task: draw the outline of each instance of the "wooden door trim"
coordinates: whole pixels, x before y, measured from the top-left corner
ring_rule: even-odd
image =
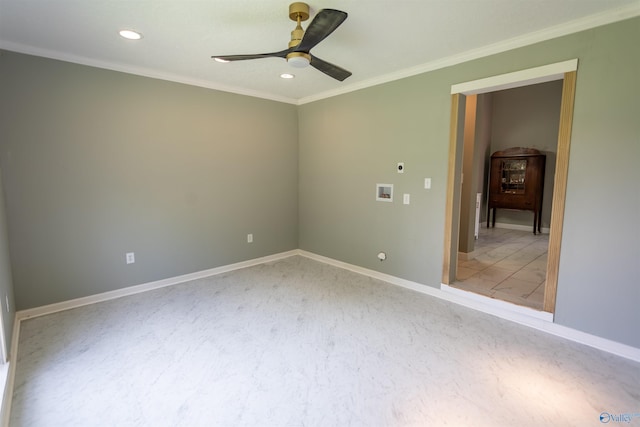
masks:
[[[453,210],[455,190],[455,179],[457,171],[456,165],[457,151],[458,127],[459,104],[461,95],[457,93],[451,96],[450,131],[448,170],[445,215],[444,253],[442,275],[442,283],[448,285],[455,280],[455,271],[452,275],[451,267],[456,265],[456,260],[451,258],[456,256],[456,252],[453,252],[453,222],[454,214]]]
[[[456,162],[459,154],[457,149],[460,99],[462,95],[485,93],[501,89],[507,84],[511,87],[519,87],[537,83],[549,72],[547,81],[563,79],[563,85],[554,187],[552,198],[552,208],[548,256],[543,308],[545,312],[554,313],[556,301],[562,233],[568,172],[569,154],[576,84],[577,59],[533,69],[516,72],[468,83],[452,86],[449,150],[446,204],[445,209],[444,247],[442,284],[449,285],[455,280],[455,270],[457,259],[457,242],[453,238],[454,234],[453,225],[460,215],[454,211],[456,188],[456,177],[459,172]],[[560,78],[551,74],[551,70],[564,72]]]
[[[576,84],[576,71],[565,73],[563,83],[557,151],[556,167],[553,192],[548,255],[543,310],[552,314],[555,310],[561,245],[568,173],[569,156]]]

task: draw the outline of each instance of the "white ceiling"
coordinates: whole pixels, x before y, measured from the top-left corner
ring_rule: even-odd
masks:
[[[640,15],[640,0],[309,0],[312,18],[322,7],[346,11],[350,16],[336,31],[312,50],[313,55],[351,71],[353,75],[343,82],[337,81],[312,68],[293,69],[281,58],[271,58],[219,64],[211,59],[211,55],[266,53],[286,49],[295,23],[288,18],[288,0],[0,0],[0,48],[95,66],[293,103],[302,103],[415,74],[492,53],[619,20]],[[141,41],[129,41],[119,37],[118,31],[125,28],[140,31],[144,36]],[[279,74],[293,71],[297,78],[283,81]]]

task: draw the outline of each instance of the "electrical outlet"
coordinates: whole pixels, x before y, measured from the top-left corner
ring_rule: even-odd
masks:
[[[126,264],[131,264],[135,263],[135,255],[132,251],[131,253],[126,253]]]
[[[247,243],[252,243],[253,241],[253,234],[247,234]]]

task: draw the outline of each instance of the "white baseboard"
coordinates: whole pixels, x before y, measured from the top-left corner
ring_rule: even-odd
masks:
[[[149,291],[260,264],[298,255],[374,278],[444,300],[508,320],[635,361],[640,363],[640,349],[616,342],[553,323],[553,315],[453,288],[444,284],[439,288],[429,286],[301,250],[297,249],[281,253],[219,267],[94,295],[16,312],[9,358],[9,366],[2,404],[2,425],[7,426],[9,421],[12,393],[15,377],[15,369],[21,321],[35,317]]]
[[[446,285],[441,283],[440,288],[441,294],[439,297],[448,301],[471,308],[495,315],[502,318],[523,324],[536,321],[553,322],[554,317],[552,313],[537,310],[515,304],[510,302],[492,298]]]
[[[7,376],[5,386],[3,391],[1,409],[2,418],[1,419],[1,425],[4,427],[9,427],[11,405],[14,386],[16,365],[20,326],[20,321],[16,313],[13,325],[11,345],[9,351],[9,358]]]
[[[539,322],[552,322],[554,316],[550,313],[539,311],[507,302],[486,297],[447,286],[442,284],[440,289],[401,278],[350,264],[305,251],[300,251],[300,255],[328,264],[371,277],[441,299],[461,305],[519,323],[524,324]]]
[[[0,407],[0,421],[2,426],[8,426],[9,419],[8,414],[10,407],[9,405],[12,400],[8,397],[4,397],[12,394],[13,386],[13,381],[10,381],[10,370],[11,366],[7,363],[5,363],[0,366],[0,389],[2,390],[2,394],[3,398]]]
[[[24,310],[16,312],[9,356],[8,371],[0,408],[1,420],[1,425],[5,427],[9,425],[12,393],[14,387],[16,363],[20,328],[20,324],[22,320],[54,313],[83,306],[141,293],[194,280],[253,266],[289,257],[295,255],[299,255],[299,249],[289,251],[219,267],[165,279],[89,296]]]
[[[253,266],[299,254],[298,249],[276,254],[209,269],[174,277],[106,292],[89,296],[24,310],[16,312],[16,319],[19,321],[33,317],[40,316],[83,306],[136,294],[207,277],[239,269]]]
[[[7,376],[1,406],[1,426],[9,426],[10,412],[14,382],[20,327],[20,321],[30,318],[149,291],[264,263],[298,255],[374,278],[492,315],[508,320],[635,361],[640,362],[640,349],[589,334],[553,323],[553,314],[538,311],[453,288],[443,284],[440,289],[322,256],[298,249],[281,253],[206,270],[129,287],[121,289],[17,312],[13,328]]]
[[[300,250],[300,255],[393,284],[489,314],[560,337],[635,361],[640,363],[640,349],[553,323],[553,314],[531,309],[458,289],[442,284],[440,289],[346,263],[309,252]]]

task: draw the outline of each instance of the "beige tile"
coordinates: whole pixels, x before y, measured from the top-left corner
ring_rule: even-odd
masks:
[[[520,236],[518,236],[517,241],[519,242],[523,242],[528,244],[536,242],[537,240],[536,236],[535,236],[531,233],[527,233],[527,234]]]
[[[529,246],[530,245],[526,242],[512,242],[506,244],[502,246],[502,248],[511,253],[516,252],[525,248]]]
[[[508,277],[514,274],[512,271],[494,266],[492,266],[480,272],[476,275],[477,277],[488,281],[492,281],[496,284],[500,283]]]
[[[452,284],[452,286],[457,288],[476,293],[487,296],[492,296],[494,292],[492,289],[496,284],[495,282],[482,279],[475,277],[474,277],[461,281],[457,281]]]
[[[494,298],[513,303],[518,305],[527,307],[532,308],[536,310],[542,311],[543,307],[542,301],[532,300],[527,299],[529,298],[524,298],[506,293],[501,292],[497,290],[492,297]]]
[[[543,282],[546,278],[546,270],[539,269],[535,268],[524,268],[514,273],[512,277],[522,281],[526,281],[534,283],[538,285]]]
[[[527,269],[535,269],[546,270],[548,259],[547,261],[547,256],[548,255],[544,254],[534,259],[528,266],[527,264]]]
[[[522,298],[527,298],[539,285],[535,283],[517,279],[513,277],[509,277],[497,285],[493,289],[497,292],[504,293],[508,294]]]
[[[492,250],[492,246],[480,246],[476,245],[474,248],[473,252],[470,254],[473,255],[467,258],[470,260],[478,256],[491,250]]]
[[[535,235],[529,231],[485,228],[480,229],[480,238],[475,242],[474,259],[461,262],[457,266],[465,269],[459,270],[458,281],[453,286],[483,295],[540,310],[542,309],[544,296],[544,283],[546,276],[548,241],[548,235]],[[475,274],[468,270],[474,270]]]
[[[468,278],[477,273],[478,273],[478,270],[473,269],[460,266],[458,266],[456,274],[456,280],[463,280]]]
[[[547,234],[546,238],[533,242],[532,245],[536,247],[536,248],[548,250],[548,236]]]
[[[485,264],[494,264],[499,261],[505,258],[505,255],[497,253],[493,252],[495,251],[492,251],[485,253],[478,256],[474,259]]]
[[[471,260],[458,263],[459,268],[462,267],[469,269],[472,269],[478,271],[484,270],[494,264],[494,262],[488,262],[480,260],[476,259]]]
[[[513,258],[508,257],[497,262],[494,266],[500,268],[514,272],[515,272],[521,269],[529,263],[529,261],[525,260],[511,259]]]
[[[545,281],[536,288],[527,298],[529,300],[535,301],[539,301],[541,304],[544,300],[544,293],[546,281]]]

